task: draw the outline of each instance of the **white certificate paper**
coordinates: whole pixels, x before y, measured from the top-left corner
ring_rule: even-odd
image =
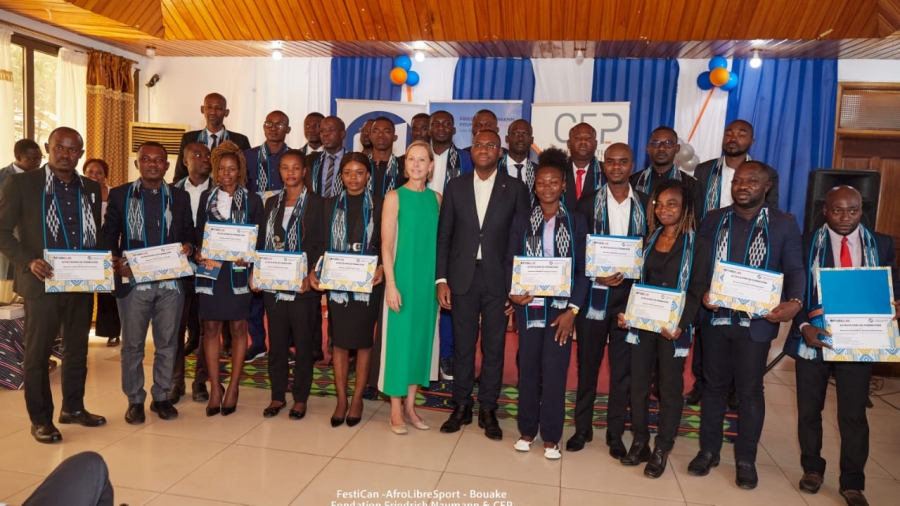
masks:
[[[69,292],[108,292],[113,290],[114,285],[113,281],[112,258],[110,251],[44,250],[44,258],[54,270],[53,277],[45,280],[45,289],[46,293]]]
[[[586,245],[586,276],[593,278],[621,273],[628,279],[640,279],[643,265],[643,239],[640,237],[600,235],[588,235]]]
[[[244,225],[224,223],[207,223],[204,230],[201,255],[205,258],[215,260],[235,261],[242,260],[250,262],[255,261],[256,241],[259,228],[255,225]]]
[[[326,252],[323,257],[320,279],[320,289],[327,290],[350,291],[364,293],[372,293],[374,276],[377,267],[378,256],[374,255],[366,255]]]
[[[284,290],[296,292],[300,290],[303,281],[307,275],[307,258],[305,253],[273,251],[258,251],[252,274],[254,286],[260,289],[270,291]]]
[[[890,349],[892,341],[892,316],[886,315],[860,315],[825,315],[832,337],[832,346],[836,349]]]
[[[151,247],[129,250],[122,252],[125,256],[137,282],[171,279],[193,275],[193,270],[190,265],[187,258],[182,252],[182,244],[174,243]]]
[[[782,273],[769,271],[735,263],[717,260],[714,269],[709,295],[711,304],[739,311],[744,311],[754,315],[766,315],[780,302],[784,277]]]
[[[511,293],[518,295],[528,293],[534,296],[543,296],[566,297],[571,296],[571,285],[572,259],[568,257],[535,257],[515,256],[514,260]]]
[[[685,294],[678,290],[664,288],[640,284],[635,284],[631,288],[625,314],[625,319],[628,326],[660,333],[663,327],[673,333],[682,317]]]

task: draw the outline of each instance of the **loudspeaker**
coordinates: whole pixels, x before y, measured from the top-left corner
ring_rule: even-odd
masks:
[[[859,191],[862,196],[863,215],[860,222],[870,230],[874,230],[876,221],[881,179],[879,171],[867,170],[817,169],[809,172],[805,211],[804,232],[812,231],[822,226],[825,222],[822,210],[827,193],[834,187],[842,185],[852,186]]]

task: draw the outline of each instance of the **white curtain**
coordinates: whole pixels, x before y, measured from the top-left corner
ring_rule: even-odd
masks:
[[[86,53],[80,52],[65,48],[60,48],[57,59],[56,107],[57,127],[66,126],[76,129],[82,136],[86,138],[87,112],[86,108],[87,96],[87,65],[88,57]]]
[[[412,103],[427,103],[431,101],[438,101],[453,100],[453,84],[458,58],[427,58],[422,62],[413,62],[412,69],[420,75],[420,82],[412,90]],[[408,101],[405,88],[401,94],[401,101]]]
[[[534,103],[584,103],[591,102],[594,71],[594,63],[592,59],[586,59],[579,65],[575,59],[531,59],[535,78]]]
[[[4,167],[13,161],[13,146],[17,139],[14,132],[14,90],[11,45],[12,30],[0,26],[0,167]]]
[[[702,90],[697,86],[697,78],[703,72],[708,71],[709,59],[678,59],[679,73],[676,95],[675,120],[674,127],[681,137],[687,141],[696,123],[696,129],[690,141],[701,163],[721,156],[722,137],[724,132],[729,94],[715,87],[704,111],[703,109],[710,92]],[[732,61],[728,59],[729,70]]]

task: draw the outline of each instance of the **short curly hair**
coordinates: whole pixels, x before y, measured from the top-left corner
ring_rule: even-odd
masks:
[[[247,180],[247,171],[246,160],[241,149],[232,141],[226,140],[213,150],[211,154],[211,166],[213,169],[213,185],[216,186],[219,184],[219,164],[222,159],[229,156],[233,157],[237,160],[239,168],[238,183],[242,186],[246,186]]]

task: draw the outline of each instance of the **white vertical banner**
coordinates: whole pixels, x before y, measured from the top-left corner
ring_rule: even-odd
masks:
[[[542,150],[554,146],[565,150],[570,129],[580,123],[588,123],[596,129],[598,143],[596,156],[602,161],[606,147],[614,143],[629,143],[630,102],[593,102],[591,103],[543,104],[532,103],[532,121],[535,145]]]
[[[469,147],[472,143],[472,122],[477,112],[485,109],[494,112],[498,120],[498,127],[502,145],[506,147],[505,137],[510,124],[522,117],[522,100],[448,100],[446,101],[431,101],[428,105],[429,114],[443,110],[454,116],[456,131],[453,140],[454,144],[459,147]]]
[[[426,112],[426,104],[402,102],[342,99],[336,99],[337,107],[337,116],[344,121],[346,129],[346,136],[344,146],[347,151],[361,151],[359,132],[365,122],[369,119],[385,116],[393,121],[397,138],[393,146],[393,151],[395,155],[402,157],[411,138],[411,120],[416,114]]]
[[[60,47],[57,58],[56,107],[57,127],[65,126],[73,128],[79,132],[83,137],[87,136],[86,128],[87,68],[88,57],[86,53]]]
[[[575,59],[557,59],[535,58],[531,60],[535,78],[534,103],[554,103],[591,102],[594,73],[593,59],[586,59],[579,64]]]
[[[458,58],[426,58],[423,62],[413,62],[413,69],[421,76],[418,84],[412,88],[412,103],[428,103],[429,101],[452,100],[453,96],[453,84]],[[405,89],[401,95],[405,101],[406,96]]]
[[[728,93],[716,87],[709,91],[699,89],[697,79],[700,74],[709,70],[709,59],[678,59],[679,71],[676,98],[674,127],[680,137],[692,145],[701,163],[721,156],[722,137],[724,133],[728,102]],[[729,71],[732,63],[730,58],[728,62]]]
[[[14,143],[19,140],[15,134],[14,124],[14,89],[11,47],[11,39],[13,32],[9,28],[0,27],[0,140],[0,163],[3,167],[14,159],[13,149]]]

